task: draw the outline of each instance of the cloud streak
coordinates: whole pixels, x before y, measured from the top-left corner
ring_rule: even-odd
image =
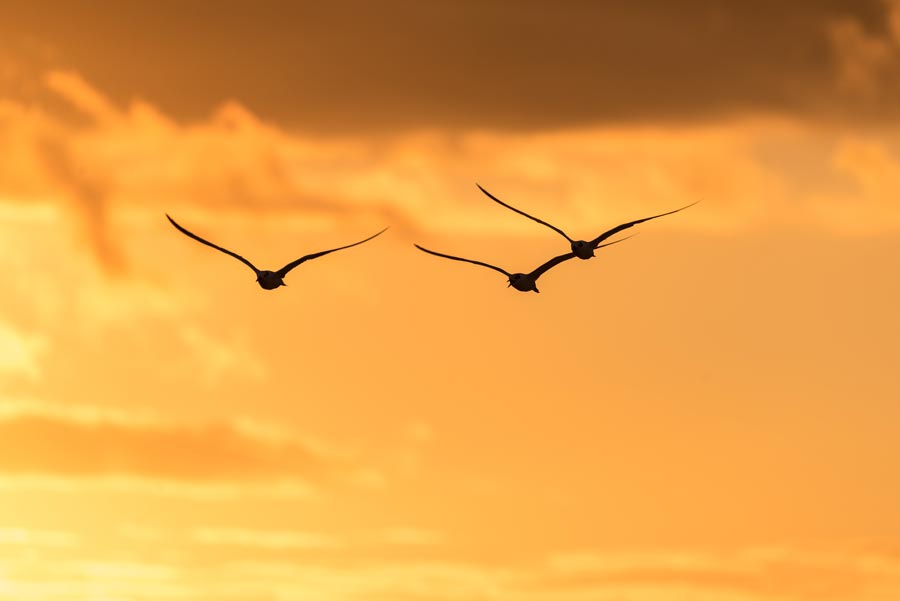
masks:
[[[246,428],[238,421],[224,421],[195,424],[178,423],[136,415],[110,413],[81,408],[60,410],[48,405],[28,403],[6,405],[0,415],[0,476],[35,483],[50,479],[73,482],[102,479],[127,487],[129,482],[147,482],[150,489],[158,482],[165,488],[227,489],[236,485],[295,492],[335,485],[356,484],[367,471],[344,456],[326,451],[322,446],[294,435],[268,435],[261,427]]]
[[[270,550],[310,551],[339,548],[342,542],[333,536],[315,533],[292,531],[268,531],[256,529],[236,528],[199,528],[193,531],[191,539],[201,545],[249,547]]]

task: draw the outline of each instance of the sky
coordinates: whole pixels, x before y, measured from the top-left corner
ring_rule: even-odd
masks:
[[[0,2],[0,376],[0,601],[456,601],[881,601],[900,598],[900,276],[900,3],[893,1],[710,2],[461,1],[203,2],[189,0],[88,8],[78,2]],[[682,212],[638,225],[635,238],[544,273],[538,294],[516,292],[495,271],[419,253],[413,244],[526,272],[569,248],[561,236],[490,201],[474,185],[585,240],[621,223],[700,202]],[[276,291],[260,290],[247,267],[176,232],[164,216],[268,269],[390,229],[374,240],[300,265]]]

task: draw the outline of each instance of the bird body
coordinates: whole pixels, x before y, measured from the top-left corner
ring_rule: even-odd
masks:
[[[494,196],[476,183],[477,187],[487,196],[499,204],[538,223],[546,226],[555,231],[567,239],[570,243],[572,253],[577,257],[583,260],[589,259],[595,256],[595,251],[603,246],[602,242],[621,231],[646,221],[678,212],[696,204],[698,201],[672,211],[636,220],[619,225],[605,232],[591,241],[581,240],[574,240],[561,229],[511,206]]]
[[[283,280],[283,278],[278,275],[278,273],[267,270],[260,270],[257,275],[257,281],[261,288],[266,290],[270,290],[286,285]]]
[[[364,243],[382,234],[387,228],[363,240],[344,246],[306,255],[289,263],[277,271],[261,270],[255,267],[251,262],[240,255],[217,245],[191,232],[180,225],[166,213],[168,219],[174,227],[187,236],[203,244],[211,247],[235,258],[249,267],[255,272],[258,285],[265,290],[272,290],[285,285],[284,278],[291,270],[304,262],[336,251],[341,250]]]
[[[525,292],[532,291],[538,293],[540,292],[536,285],[537,278],[532,276],[531,274],[519,273],[514,273],[509,276],[509,282],[508,287],[511,286],[517,290]]]
[[[580,259],[585,260],[589,259],[595,256],[595,248],[587,241],[580,240],[576,241],[572,241],[571,246],[573,254]]]

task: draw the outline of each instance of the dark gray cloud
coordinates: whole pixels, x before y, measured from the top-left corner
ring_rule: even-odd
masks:
[[[707,0],[630,2],[457,0],[412,1],[259,2],[186,0],[182,2],[126,3],[87,11],[83,2],[43,2],[0,9],[0,37],[41,50],[45,63],[75,69],[121,103],[138,94],[183,120],[199,119],[225,98],[238,98],[261,117],[309,130],[350,132],[415,127],[545,128],[595,122],[647,120],[700,120],[747,112],[820,112],[839,117],[858,113],[860,106],[836,102],[836,84],[843,64],[831,32],[835,22],[853,20],[867,36],[886,34],[889,6],[880,0],[829,0],[717,2]]]

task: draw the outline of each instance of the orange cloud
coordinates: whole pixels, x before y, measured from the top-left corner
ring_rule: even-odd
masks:
[[[615,599],[623,601],[670,601],[675,598],[702,601],[875,601],[896,598],[900,590],[900,565],[895,555],[876,550],[852,549],[838,542],[815,550],[798,547],[747,548],[724,551],[595,552],[553,555],[547,562],[500,563],[443,559],[385,559],[381,548],[373,555],[360,555],[330,536],[236,528],[196,529],[184,541],[169,540],[166,547],[178,549],[177,560],[143,559],[138,555],[126,561],[114,554],[98,553],[89,560],[70,558],[31,563],[20,554],[9,556],[0,590],[0,599],[54,599],[62,593],[73,599],[94,598],[98,591],[125,598],[154,594],[156,599],[167,595],[207,601],[226,598],[244,601],[268,596],[326,601],[501,599],[505,601],[582,601],[586,599]],[[59,533],[13,534],[15,540],[42,539],[51,547],[68,547],[72,541]],[[272,551],[302,552],[304,561],[259,556]],[[249,548],[253,559],[236,559],[233,551],[220,556],[220,547]]]
[[[545,586],[553,588],[602,590],[626,587],[674,591],[694,591],[698,594],[715,594],[749,600],[784,598],[811,601],[815,599],[864,599],[864,583],[874,576],[867,569],[868,558],[837,552],[816,552],[793,549],[749,549],[731,553],[711,553],[559,554],[550,559],[551,570],[557,574],[546,578]],[[900,591],[900,582],[893,582],[890,589]]]
[[[350,568],[282,562],[245,561],[228,563],[228,582],[220,582],[208,593],[212,598],[236,585],[243,599],[274,592],[287,598],[310,595],[323,601],[350,599],[398,600],[495,598],[507,601],[580,601],[586,599],[616,599],[624,601],[669,601],[674,598],[708,601],[831,601],[847,599],[870,601],[892,598],[900,591],[896,560],[881,562],[874,556],[835,552],[809,553],[798,549],[785,548],[762,551],[749,549],[728,554],[672,552],[652,554],[609,553],[595,556],[594,566],[589,567],[582,556],[578,568],[561,556],[548,565],[504,565],[446,561],[358,561]]]
[[[40,370],[37,358],[45,345],[45,340],[41,336],[24,333],[7,323],[0,321],[0,374],[20,374],[32,379],[38,377]]]
[[[306,532],[288,531],[269,531],[256,529],[236,528],[198,528],[192,532],[192,540],[200,544],[218,546],[226,546],[254,547],[270,550],[311,550],[332,549],[341,546],[341,542],[333,536]]]
[[[767,118],[724,119],[703,124],[588,127],[527,134],[482,130],[455,132],[432,130],[385,136],[326,136],[292,132],[262,120],[236,101],[226,102],[207,119],[182,125],[140,99],[121,110],[76,73],[55,71],[46,75],[47,86],[87,117],[87,123],[67,119],[37,105],[0,99],[0,152],[11,159],[0,167],[0,203],[63,203],[76,213],[93,252],[111,274],[125,270],[124,240],[117,234],[116,221],[136,214],[157,220],[165,210],[187,216],[202,210],[207,221],[223,210],[277,216],[283,228],[360,220],[370,227],[392,224],[394,234],[426,229],[448,232],[514,233],[536,237],[553,235],[492,203],[474,188],[476,179],[497,195],[580,236],[591,236],[616,223],[703,200],[697,207],[653,225],[657,228],[700,228],[721,231],[769,225],[847,229],[835,215],[855,205],[857,225],[891,232],[900,227],[900,216],[888,199],[896,196],[894,182],[862,164],[846,169],[847,144],[891,148],[900,134],[891,130],[867,132],[824,128],[801,119]]]
[[[78,544],[78,537],[73,534],[68,532],[35,530],[23,528],[0,528],[0,546],[73,547]]]
[[[896,0],[881,0],[886,14],[884,28],[876,33],[867,29],[859,19],[847,16],[833,21],[828,30],[837,63],[838,86],[839,90],[859,100],[863,100],[869,108],[879,107],[882,102],[894,103],[898,89],[896,85],[896,74],[900,68],[900,3]]]
[[[181,424],[134,414],[115,414],[83,408],[58,409],[48,405],[29,403],[7,404],[0,413],[0,475],[7,477],[76,479],[109,477],[136,480],[213,487],[238,483],[281,486],[283,490],[301,490],[332,484],[359,484],[371,470],[365,470],[342,454],[325,450],[321,444],[235,421],[225,421],[202,424]]]

